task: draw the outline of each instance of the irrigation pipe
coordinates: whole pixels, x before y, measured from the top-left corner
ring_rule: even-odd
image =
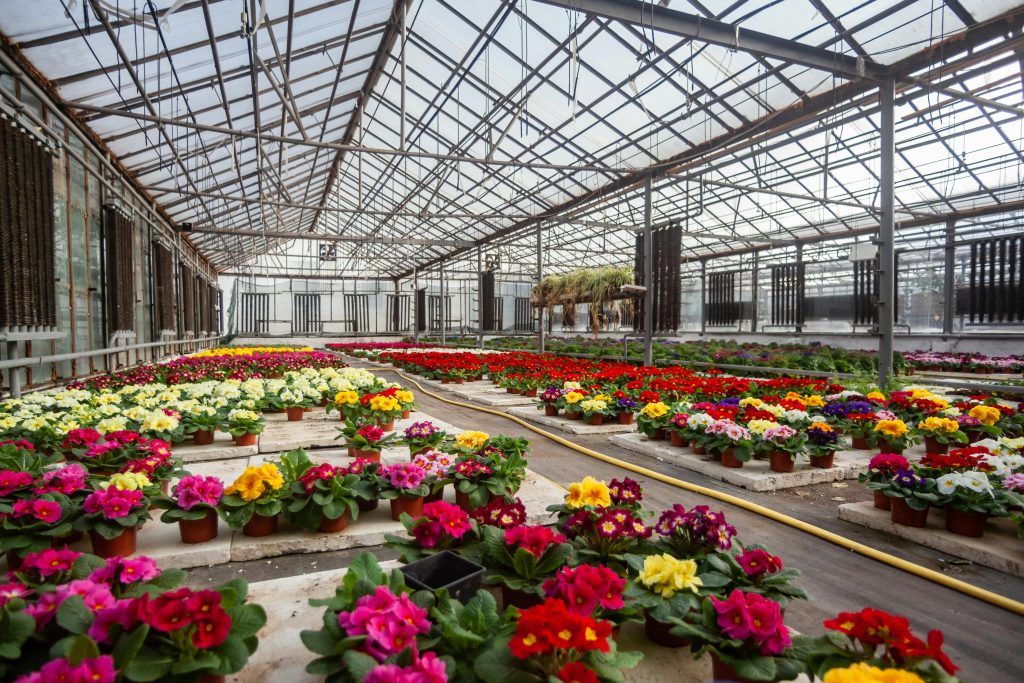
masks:
[[[416,386],[420,392],[445,403],[502,417],[544,437],[581,454],[678,488],[690,491],[746,510],[809,534],[856,553],[1024,617],[1024,603],[956,579],[939,572],[903,559],[753,502],[722,492],[665,475],[585,447],[535,426],[524,420],[500,411],[446,398],[427,390],[415,380],[396,369],[386,368]]]

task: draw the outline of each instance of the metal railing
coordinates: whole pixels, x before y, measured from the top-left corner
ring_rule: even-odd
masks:
[[[160,347],[167,347],[174,348],[181,345],[214,343],[226,338],[225,334],[209,337],[162,341],[111,347],[99,349],[36,357],[18,358],[12,358],[0,361],[0,370],[8,370],[8,381],[10,396],[15,398],[20,397],[22,392],[21,381],[21,369],[39,367],[49,363],[69,361],[86,358],[111,356],[131,351]],[[107,373],[111,373],[115,370],[108,365]]]

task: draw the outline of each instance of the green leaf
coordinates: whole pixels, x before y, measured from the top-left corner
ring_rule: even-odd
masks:
[[[504,638],[496,641],[473,662],[473,672],[486,683],[538,683],[544,679],[520,669],[520,660],[515,659],[508,650],[508,639]]]
[[[776,679],[777,667],[773,658],[769,657],[743,657],[741,658],[732,659],[731,663],[738,676],[755,680],[766,681],[773,681]]]
[[[300,638],[305,647],[316,654],[324,656],[337,656],[336,644],[338,642],[336,637],[325,631],[321,630],[304,630],[300,632]]]
[[[256,635],[261,628],[266,624],[266,614],[261,606],[253,604],[247,604],[233,607],[229,612],[232,622],[231,634],[243,639]]]
[[[72,634],[84,634],[92,623],[93,619],[93,614],[86,606],[82,597],[77,595],[71,595],[63,601],[57,611],[56,618],[59,625]]]
[[[148,648],[142,648],[123,671],[124,675],[128,680],[142,683],[159,680],[169,673],[175,661],[174,655],[163,654]]]
[[[217,674],[226,675],[240,671],[248,661],[250,653],[250,649],[244,640],[232,634],[222,643],[213,650],[220,657],[221,665],[216,670]]]
[[[135,657],[143,645],[148,634],[150,628],[147,624],[143,624],[124,634],[117,640],[112,653],[116,668],[123,670]]]
[[[348,650],[344,655],[344,662],[353,681],[363,681],[378,664],[374,658],[366,654],[352,650]]]

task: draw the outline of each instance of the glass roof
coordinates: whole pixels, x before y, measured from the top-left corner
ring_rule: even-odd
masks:
[[[501,251],[513,271],[534,269],[537,224],[544,226],[546,272],[607,263],[632,263],[635,230],[644,223],[643,173],[655,166],[653,220],[683,222],[685,258],[864,233],[876,225],[879,123],[876,83],[732,47],[709,44],[653,27],[573,11],[552,0],[345,0],[160,0],[41,0],[4,7],[0,29],[58,90],[176,221],[192,221],[199,231],[190,238],[224,272],[405,277],[446,259],[450,272],[474,270],[477,249]],[[1006,0],[670,0],[668,10],[716,20],[892,68],[897,79],[896,221],[919,221],[1024,200],[1023,3]],[[317,239],[285,239],[290,232],[334,237],[335,259],[322,260]],[[371,149],[339,151],[322,143],[352,144]],[[613,0],[618,6],[641,8],[640,0]],[[403,6],[407,15],[404,60],[401,21]]]

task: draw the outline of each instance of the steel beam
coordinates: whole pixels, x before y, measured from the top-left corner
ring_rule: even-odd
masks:
[[[632,0],[539,0],[540,2],[587,14],[616,20],[694,40],[777,60],[801,65],[853,79],[883,80],[889,74],[886,67],[870,60],[860,58],[744,28],[737,25],[670,9],[657,4]]]
[[[953,330],[953,325],[955,313],[955,279],[956,219],[952,218],[946,221],[945,232],[944,258],[943,297],[943,325],[942,329],[944,334],[951,334]]]
[[[647,176],[644,187],[644,228],[643,237],[644,251],[643,272],[645,291],[643,295],[644,307],[643,314],[643,359],[644,365],[653,366],[653,339],[654,307],[653,254],[652,203],[652,176]]]
[[[420,315],[419,306],[419,275],[418,270],[414,265],[413,272],[413,337],[414,343],[418,344],[420,332],[418,325]]]
[[[447,321],[447,289],[444,271],[444,260],[443,257],[439,263],[440,297],[440,325],[440,340],[443,347],[446,343]]]
[[[362,244],[384,244],[430,246],[458,248],[472,247],[476,244],[470,241],[460,240],[435,240],[419,238],[389,238],[368,236],[325,234],[306,232],[300,233],[285,231],[270,231],[207,227],[200,226],[192,228],[191,232],[198,234],[212,234],[272,239],[305,240]]]
[[[543,278],[543,230],[542,225],[538,224],[536,231],[536,256],[537,278],[537,285],[539,286]],[[538,349],[540,354],[545,352],[545,305],[538,305]]]
[[[484,345],[483,306],[483,285],[482,254],[482,247],[477,247],[477,279],[478,319],[478,348],[483,349]]]
[[[895,194],[894,189],[895,129],[894,109],[895,95],[895,81],[889,78],[879,87],[880,117],[880,186],[879,190],[881,213],[877,240],[879,261],[878,326],[879,340],[878,363],[878,387],[884,390],[892,378],[893,364],[893,345],[894,313],[896,302],[895,282],[894,223]]]

